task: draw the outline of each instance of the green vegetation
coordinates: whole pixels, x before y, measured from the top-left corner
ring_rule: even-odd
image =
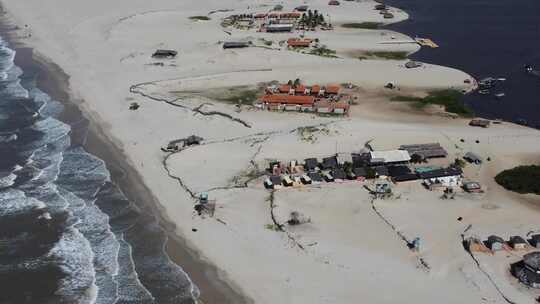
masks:
[[[315,28],[315,27],[320,25],[325,26],[327,25],[324,18],[323,14],[318,12],[318,10],[308,10],[306,15],[304,12],[301,17],[298,23],[299,27],[304,27]]]
[[[430,91],[427,96],[422,98],[413,96],[402,95],[398,95],[391,98],[391,101],[406,102],[412,102],[414,106],[420,109],[426,106],[431,104],[443,106],[446,112],[453,113],[457,114],[464,117],[469,117],[474,114],[471,109],[462,102],[460,98],[464,95],[460,91],[449,89],[445,90]]]
[[[454,165],[460,168],[462,168],[462,169],[466,167],[467,163],[465,160],[458,158],[456,158],[454,162]]]
[[[527,166],[519,166],[512,169],[506,170],[500,173],[495,177],[495,181],[500,185],[504,187],[505,189],[523,194],[527,194],[531,193],[535,194],[540,195],[540,165],[531,165]]]
[[[315,55],[323,57],[334,58],[339,58],[335,55],[337,51],[329,49],[325,46],[322,46],[318,48],[315,48],[309,51],[308,54]]]
[[[368,51],[363,53],[364,55],[365,56],[360,56],[359,59],[378,59],[397,60],[403,60],[407,59],[408,52],[403,52],[381,51]]]
[[[219,101],[233,104],[246,105],[251,105],[258,97],[261,91],[257,89],[231,89],[226,92],[220,96],[213,97]]]
[[[277,225],[273,224],[267,224],[266,223],[265,228],[273,231],[279,231],[280,229]]]
[[[373,22],[363,22],[361,23],[347,23],[340,25],[344,28],[364,29],[378,29],[382,24],[383,23]]]
[[[211,18],[207,16],[190,16],[189,19],[194,20],[208,21],[212,19]]]

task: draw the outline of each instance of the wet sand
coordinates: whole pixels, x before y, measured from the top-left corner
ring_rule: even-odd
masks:
[[[37,71],[37,86],[54,99],[60,101],[64,107],[64,111],[60,117],[62,121],[72,126],[72,141],[83,145],[85,150],[105,161],[113,182],[119,186],[129,200],[135,203],[143,210],[154,213],[159,219],[169,238],[166,246],[166,250],[170,258],[186,272],[201,292],[199,303],[248,303],[253,302],[238,292],[236,288],[223,279],[224,275],[219,273],[216,267],[201,259],[197,252],[188,247],[188,244],[174,233],[174,224],[167,220],[156,198],[144,184],[138,172],[128,163],[120,145],[105,136],[100,123],[91,121],[80,111],[79,106],[84,100],[74,100],[69,93],[69,77],[57,65],[42,58],[30,48],[17,47],[17,43],[7,30],[10,26],[4,26],[1,35],[10,41],[17,53],[14,63],[25,71]]]

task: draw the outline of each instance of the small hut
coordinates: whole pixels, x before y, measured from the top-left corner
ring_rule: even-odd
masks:
[[[493,235],[489,236],[486,242],[486,246],[491,250],[494,251],[498,251],[503,250],[505,246],[505,242],[501,237]]]
[[[169,50],[159,49],[155,51],[152,56],[154,58],[175,58],[178,52],[174,50]]]
[[[318,160],[315,158],[309,158],[304,160],[304,167],[306,171],[312,171],[316,169],[318,165]]]
[[[535,234],[533,235],[532,235],[529,241],[530,244],[536,248],[540,248],[540,234]]]
[[[345,171],[342,169],[338,168],[333,170],[332,169],[331,175],[335,178],[333,179],[339,180],[343,180],[347,179],[347,177]]]
[[[509,242],[508,242],[513,249],[516,250],[525,250],[527,247],[527,242],[520,236],[512,236],[511,238],[510,236]]]
[[[472,152],[467,152],[464,156],[463,158],[467,161],[474,164],[479,165],[482,163],[482,158],[476,154]]]
[[[338,163],[336,155],[331,157],[329,157],[323,158],[322,164],[322,168],[326,170],[327,169],[334,169],[338,167]]]
[[[540,288],[540,252],[533,252],[527,254],[523,256],[523,260],[513,264],[511,264],[511,273],[522,283],[528,286],[535,288]]]
[[[312,183],[319,183],[323,181],[323,178],[319,172],[310,172],[306,175],[312,180]]]

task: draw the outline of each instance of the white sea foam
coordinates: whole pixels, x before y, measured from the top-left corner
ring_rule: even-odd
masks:
[[[33,198],[27,197],[24,192],[19,190],[13,189],[8,189],[0,192],[0,217],[15,213],[22,213],[29,210],[36,209],[43,209],[47,206],[42,202]]]

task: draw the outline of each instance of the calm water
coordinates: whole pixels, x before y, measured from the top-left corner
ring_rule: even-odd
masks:
[[[540,0],[385,0],[386,4],[404,9],[410,14],[411,20],[389,26],[389,28],[413,36],[429,37],[441,46],[437,49],[424,48],[411,57],[421,61],[453,67],[464,71],[479,79],[486,77],[507,78],[506,82],[500,84],[491,92],[496,93],[504,92],[506,96],[499,100],[492,95],[488,96],[475,94],[465,97],[465,102],[471,106],[478,115],[490,118],[500,118],[511,121],[526,119],[530,126],[540,127],[540,78],[524,73],[524,65],[531,65],[540,71]]]
[[[74,140],[72,127],[56,118],[63,112],[63,106],[38,89],[31,71],[24,71],[14,65],[15,52],[0,38],[0,304],[34,303],[38,304],[85,303],[109,304],[134,303],[193,303],[198,292],[182,269],[169,259],[164,250],[166,235],[151,211],[129,201],[112,181],[105,163],[100,159],[88,153]]]

